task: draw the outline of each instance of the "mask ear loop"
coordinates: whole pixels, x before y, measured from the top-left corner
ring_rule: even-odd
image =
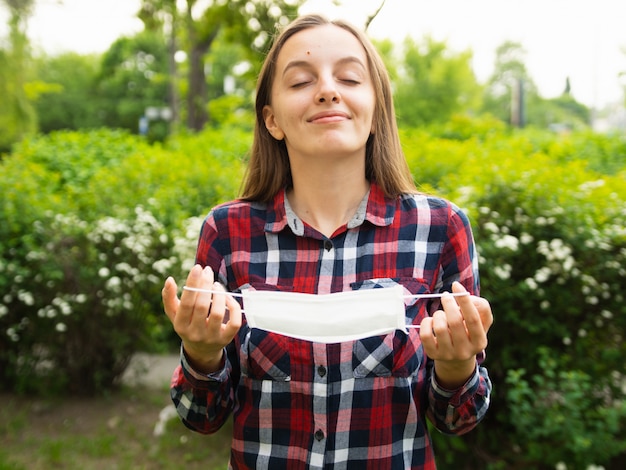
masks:
[[[404,295],[403,298],[408,299],[417,299],[415,300],[425,299],[440,298],[444,296],[444,295],[448,295],[454,297],[459,297],[471,295],[467,292],[449,293],[436,293],[426,294],[408,295]]]
[[[406,295],[403,296],[404,299],[416,299],[414,300],[427,299],[440,298],[445,295],[449,295],[455,297],[459,297],[466,296],[470,295],[469,292],[460,292],[458,293],[434,293],[428,294]],[[408,324],[406,327],[408,329],[415,329],[419,330],[421,325]]]
[[[230,292],[226,291],[213,290],[209,289],[198,288],[187,286],[183,286],[183,290],[187,290],[187,291],[203,293],[218,294],[228,295],[235,298],[243,298],[243,294]],[[241,313],[245,313],[245,312],[242,308]]]

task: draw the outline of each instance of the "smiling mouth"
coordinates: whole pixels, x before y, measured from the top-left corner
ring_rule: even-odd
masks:
[[[344,113],[338,113],[321,113],[314,116],[308,122],[321,124],[328,123],[334,123],[344,121],[350,119],[349,116]]]

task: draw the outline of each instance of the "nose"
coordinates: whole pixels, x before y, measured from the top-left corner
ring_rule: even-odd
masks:
[[[318,90],[316,96],[316,101],[320,103],[330,102],[335,103],[340,102],[340,95],[333,77],[326,77],[324,78],[320,78]]]

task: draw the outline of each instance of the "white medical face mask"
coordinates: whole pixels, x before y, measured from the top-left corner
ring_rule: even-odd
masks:
[[[359,290],[319,295],[277,291],[259,291],[251,289],[244,289],[241,294],[225,293],[229,295],[243,298],[244,310],[249,326],[298,339],[322,343],[334,343],[357,340],[369,337],[388,334],[398,330],[407,332],[407,328],[419,328],[419,325],[406,325],[404,299],[423,299],[438,298],[445,294],[434,293],[430,294],[405,295],[402,286],[398,285],[393,287]],[[186,290],[216,294],[225,294],[223,292],[184,286]],[[460,296],[469,295],[467,292],[444,295]]]
[[[287,292],[244,290],[242,294],[245,314],[250,328],[257,328],[295,338],[320,343],[336,343],[357,340],[373,336],[388,334],[398,329],[406,332],[405,319],[405,307],[403,299],[403,290],[400,285],[395,287],[342,292],[320,295]]]

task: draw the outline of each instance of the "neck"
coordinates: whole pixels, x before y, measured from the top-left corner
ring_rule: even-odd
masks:
[[[369,183],[365,177],[364,170],[358,171],[354,174],[333,172],[326,170],[317,175],[311,174],[299,176],[293,174],[293,187],[287,194],[291,207],[302,220],[329,238],[338,228],[346,224],[355,214],[363,198],[369,189]]]

